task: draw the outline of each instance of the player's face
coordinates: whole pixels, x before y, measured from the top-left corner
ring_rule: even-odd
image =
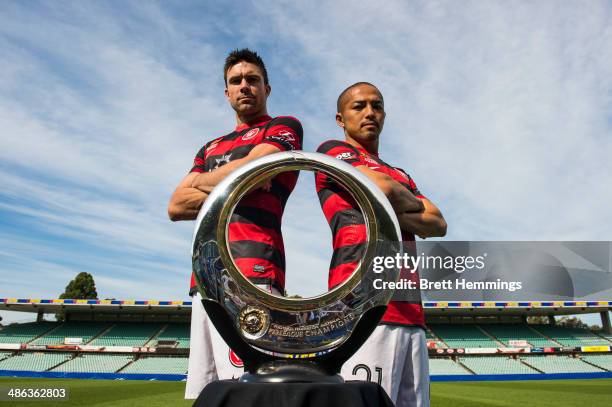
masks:
[[[242,61],[230,67],[227,73],[227,80],[225,94],[231,106],[236,112],[240,116],[244,118],[253,118],[266,113],[266,101],[271,89],[269,85],[264,84],[264,80],[262,71],[257,65]]]
[[[380,93],[376,88],[369,85],[360,85],[350,90],[345,97],[341,107],[341,111],[336,116],[337,123],[344,128],[346,134],[358,141],[369,142],[376,140],[383,128],[385,117],[384,105],[382,97]]]

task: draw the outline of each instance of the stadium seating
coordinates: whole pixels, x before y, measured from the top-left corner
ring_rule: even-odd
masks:
[[[504,356],[462,356],[458,359],[462,364],[477,374],[537,374],[540,373],[524,364],[519,360]]]
[[[435,335],[428,327],[425,331],[426,335],[426,341],[429,342],[435,342],[437,346],[435,347],[440,348],[446,348],[447,346],[437,337]]]
[[[55,329],[49,332],[31,343],[38,345],[63,344],[66,338],[82,338],[82,343],[85,344],[102,331],[109,325],[108,323],[92,322],[67,322],[60,325]]]
[[[610,345],[610,342],[603,338],[596,335],[585,329],[575,328],[561,327],[550,325],[534,325],[533,328],[547,336],[553,338],[564,346],[578,346],[601,345]]]
[[[153,342],[153,346],[157,346],[157,341],[162,340],[174,340],[178,342],[177,348],[189,348],[190,344],[190,325],[183,323],[170,323],[155,339]]]
[[[119,372],[120,373],[147,373],[170,374],[186,374],[187,371],[188,359],[184,357],[144,357],[135,361]]]
[[[10,357],[13,352],[7,351],[0,351],[0,360],[6,359],[6,358]]]
[[[509,342],[512,340],[526,340],[531,345],[535,347],[556,347],[560,344],[555,343],[539,333],[533,330],[528,326],[524,324],[488,324],[479,326],[507,346],[510,346]]]
[[[521,358],[524,362],[545,373],[577,373],[598,372],[602,372],[602,369],[596,367],[584,362],[579,359],[566,356],[521,356]]]
[[[430,375],[471,375],[471,373],[455,362],[449,358],[433,358],[429,357],[429,363]]]
[[[77,356],[77,357],[53,369],[53,371],[66,372],[84,372],[107,373],[113,373],[120,369],[133,360],[133,356],[129,355],[113,355],[87,354],[86,355]]]
[[[70,353],[41,353],[37,352],[35,353],[25,353],[8,358],[0,361],[0,370],[39,371],[37,372],[45,371],[61,363],[70,358]]]
[[[426,336],[426,340],[437,340],[437,339],[428,328],[427,330],[426,328],[425,332]]]
[[[606,370],[612,371],[612,355],[608,354],[604,354],[600,355],[582,355],[581,358],[582,360]]]
[[[31,322],[33,323],[14,324],[3,327],[0,331],[0,343],[27,343],[56,327],[58,323],[50,322]]]
[[[91,342],[91,345],[104,346],[143,346],[159,331],[162,326],[160,323],[131,323],[121,322],[116,324],[108,331]]]
[[[0,350],[0,370],[109,373],[146,374],[186,374],[188,362],[186,351],[190,345],[190,328],[183,318],[167,318],[160,322],[118,322],[71,321],[63,323],[49,322],[14,324],[3,327],[0,331],[0,343],[26,343],[30,345],[50,345],[63,344],[66,338],[82,338],[82,344],[101,346],[125,346],[129,349],[113,349],[114,353],[78,353],[40,351],[36,349]],[[460,320],[441,318],[427,326],[426,337],[428,341],[437,343],[437,347],[468,348],[498,348],[511,345],[511,340],[523,340],[533,347],[544,347],[604,345],[611,346],[611,335],[595,334],[587,330],[550,325],[530,325],[520,322],[520,318],[508,319],[479,319]],[[455,360],[447,356],[452,353],[441,351],[445,356],[438,354],[429,358],[430,375],[437,375],[531,374],[552,373],[599,373],[612,370],[612,353],[580,353],[576,355],[543,353],[497,354],[479,354],[457,351],[452,354]],[[171,341],[167,345],[181,349],[160,349],[155,353],[138,354],[130,353],[132,347],[149,346],[158,346],[160,341]]]
[[[432,331],[451,348],[479,348],[483,347],[490,348],[495,348],[500,347],[500,344],[487,336],[474,325],[462,325],[441,324],[437,325],[431,325],[429,326]]]

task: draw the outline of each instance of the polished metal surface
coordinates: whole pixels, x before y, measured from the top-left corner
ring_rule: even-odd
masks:
[[[251,346],[268,353],[289,358],[311,358],[334,349],[348,338],[363,312],[374,306],[387,304],[392,294],[389,290],[374,290],[372,279],[381,278],[386,281],[397,281],[399,269],[387,269],[381,274],[374,273],[371,266],[374,257],[392,255],[401,251],[399,244],[401,237],[399,226],[391,205],[376,185],[352,166],[327,155],[297,151],[269,155],[253,161],[233,172],[214,189],[205,202],[196,221],[192,247],[193,268],[201,295],[222,305],[234,321],[236,329]],[[296,170],[312,170],[326,173],[351,193],[364,215],[367,231],[367,246],[363,257],[350,278],[329,292],[311,298],[288,298],[268,293],[258,288],[243,276],[233,261],[227,242],[229,220],[237,204],[254,187],[282,172]]]

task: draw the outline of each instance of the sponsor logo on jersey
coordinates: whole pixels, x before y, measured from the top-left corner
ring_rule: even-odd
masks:
[[[207,154],[214,150],[218,145],[220,141],[221,140],[215,140],[217,141],[213,141],[206,150],[206,152]]]
[[[363,154],[362,155],[362,159],[363,157],[364,161],[369,162],[367,163],[378,165],[378,162],[377,162],[373,159]]]
[[[278,136],[281,137],[287,141],[291,142],[295,141],[295,137],[294,136],[291,132],[282,130],[283,131],[279,131]]]
[[[242,360],[234,351],[230,349],[229,352],[229,360],[231,364],[235,367],[239,368],[243,368],[244,366],[244,364]]]
[[[232,153],[226,155],[224,155],[220,158],[215,158],[216,164],[214,168],[215,170],[224,164],[231,162],[230,161],[230,160]]]
[[[262,264],[258,264],[253,266],[253,271],[258,273],[262,273],[265,272],[265,266],[261,265]]]
[[[260,128],[255,128],[250,130],[242,136],[242,140],[244,141],[249,140],[255,137],[259,132]]]
[[[281,131],[277,134],[272,135],[266,137],[266,140],[278,141],[280,143],[285,143],[289,144],[291,151],[295,148],[294,144],[296,139],[295,139],[294,135],[287,131]]]
[[[344,152],[337,155],[336,158],[341,160],[355,158],[355,157],[354,153],[350,152]]]

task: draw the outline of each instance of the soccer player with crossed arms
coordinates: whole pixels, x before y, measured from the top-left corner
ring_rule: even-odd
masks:
[[[381,92],[372,84],[365,82],[357,82],[346,89],[338,96],[336,122],[344,130],[344,141],[332,140],[324,142],[316,151],[335,157],[352,165],[371,179],[383,192],[390,202],[398,218],[403,239],[408,250],[414,250],[415,234],[422,238],[446,235],[447,225],[439,209],[421,193],[412,179],[404,170],[389,165],[379,157],[379,144],[385,118],[384,101]],[[378,381],[397,406],[429,406],[429,377],[424,315],[419,292],[415,291],[408,300],[391,300],[380,323],[365,343],[343,366],[341,374],[347,380],[364,379]],[[350,194],[323,173],[317,173],[316,178],[317,191],[324,214],[332,230],[334,250],[329,273],[329,289],[333,288],[348,278],[363,255],[367,238],[364,218]],[[403,276],[418,282],[418,273]]]
[[[232,51],[226,59],[224,67],[225,96],[235,113],[236,127],[232,132],[209,141],[197,153],[191,169],[175,190],[169,202],[168,213],[171,220],[194,220],[212,189],[234,170],[257,158],[277,152],[302,149],[303,128],[298,120],[288,116],[272,118],[268,115],[266,102],[271,91],[265,66],[258,54],[247,49]],[[294,171],[281,173],[249,193],[240,201],[230,219],[228,238],[230,251],[240,271],[254,283],[264,289],[277,294],[284,292],[285,255],[281,230],[281,220],[286,202],[297,181],[298,174]],[[229,348],[210,321],[203,307],[200,294],[196,292],[193,273],[189,293],[193,297],[191,321],[190,351],[185,399],[196,399],[205,385],[214,380],[237,378],[243,374],[242,362]]]

